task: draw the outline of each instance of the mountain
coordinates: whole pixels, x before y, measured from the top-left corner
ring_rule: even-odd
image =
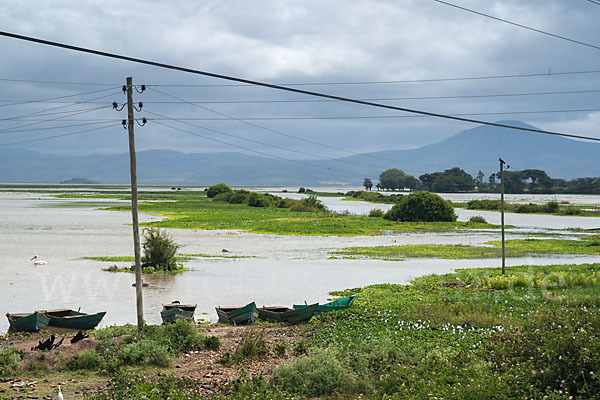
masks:
[[[349,157],[344,160],[362,162],[376,158],[398,160],[399,168],[414,176],[427,172],[439,171],[457,166],[475,176],[480,169],[487,175],[499,169],[498,158],[503,158],[512,170],[539,169],[546,171],[550,177],[570,179],[580,177],[600,177],[600,165],[598,158],[600,143],[579,141],[563,137],[483,125],[459,133],[440,142],[409,150],[394,150],[371,153],[365,155]],[[533,129],[540,129],[518,121],[500,121],[499,123]]]
[[[416,177],[424,173],[439,171],[458,166],[475,176],[480,169],[486,176],[498,170],[498,158],[502,157],[510,166],[512,170],[537,169],[545,170],[551,177],[570,179],[580,177],[600,176],[600,164],[597,160],[600,153],[600,144],[573,140],[567,138],[489,126],[479,126],[461,132],[440,142],[409,150],[392,150],[370,153],[332,160],[297,160],[293,162],[277,158],[258,157],[239,153],[183,153],[166,150],[140,151],[137,155],[138,182],[142,184],[191,185],[207,185],[223,182],[233,185],[303,185],[344,184],[360,186],[364,177],[375,179],[386,169],[399,168]],[[60,156],[19,149],[0,148],[0,182],[21,183],[56,183],[74,178],[83,178],[102,183],[129,184],[129,154]],[[532,128],[536,127],[516,121],[501,121],[506,124]]]

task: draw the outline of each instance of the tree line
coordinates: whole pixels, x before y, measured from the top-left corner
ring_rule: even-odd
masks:
[[[364,178],[363,185],[367,191],[374,187],[378,190],[396,190],[405,191],[424,190],[432,192],[444,193],[451,192],[500,192],[500,172],[493,173],[485,180],[485,174],[481,171],[474,177],[460,168],[456,167],[439,172],[422,174],[418,179],[398,169],[388,169],[380,174],[378,182],[375,186],[370,178]],[[568,180],[557,178],[551,178],[545,171],[536,169],[528,169],[520,171],[504,171],[505,192],[514,194],[527,193],[552,194],[600,194],[600,177],[579,178]]]

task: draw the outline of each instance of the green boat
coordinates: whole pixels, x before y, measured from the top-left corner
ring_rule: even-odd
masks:
[[[319,305],[316,310],[317,313],[330,311],[343,310],[349,308],[352,304],[356,296],[357,295],[351,295],[351,296],[340,299],[327,303]],[[308,307],[307,303],[302,305],[293,305],[293,309],[299,309],[303,308]]]
[[[77,330],[87,330],[94,329],[101,321],[106,313],[107,312],[101,312],[93,314],[88,314],[70,309],[58,309],[54,310],[49,310],[41,311],[50,321],[48,326],[52,326]]]
[[[220,323],[231,324],[236,325],[246,323],[254,323],[258,315],[256,304],[253,302],[241,307],[216,307],[216,311],[219,318],[218,322]]]
[[[296,324],[306,322],[312,317],[318,307],[318,303],[317,303],[296,309],[285,307],[263,307],[258,309],[258,315],[260,319],[279,322],[287,322]]]
[[[174,301],[169,304],[164,304],[161,312],[161,316],[163,324],[172,323],[179,319],[194,322],[194,315],[197,304],[190,305],[182,304],[178,301]]]
[[[6,315],[9,322],[10,330],[16,332],[35,332],[47,328],[50,321],[48,317],[37,311],[32,313],[14,314],[7,313]]]

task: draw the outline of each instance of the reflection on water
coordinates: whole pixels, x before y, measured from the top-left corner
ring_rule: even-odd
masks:
[[[159,323],[161,304],[175,300],[198,304],[197,316],[216,321],[214,306],[241,305],[254,300],[260,305],[290,305],[294,303],[325,301],[329,291],[383,282],[404,283],[419,275],[448,272],[455,268],[490,266],[498,266],[499,260],[443,260],[421,259],[392,262],[375,260],[330,260],[328,251],[340,247],[430,243],[453,244],[477,244],[498,237],[496,232],[409,233],[372,237],[302,237],[211,231],[171,230],[176,241],[184,245],[183,252],[213,254],[215,258],[203,258],[185,263],[190,271],[175,275],[151,275],[143,278],[150,285],[144,289],[144,312],[147,323]],[[76,208],[44,207],[49,204],[64,205],[77,200],[52,199],[40,194],[16,193],[0,193],[0,272],[0,314],[67,307],[88,312],[108,311],[102,325],[135,322],[135,291],[133,274],[104,272],[100,269],[111,264],[82,259],[87,256],[124,256],[133,254],[129,213],[95,210],[83,200]],[[516,220],[507,219],[507,223],[524,226],[537,223],[527,217],[540,218],[540,226],[598,226],[596,218],[531,216],[512,214]],[[348,209],[357,214],[366,214],[370,209],[390,207],[367,203],[342,201],[338,198],[322,198],[329,208]],[[595,257],[508,259],[507,265],[595,262]],[[29,259],[36,254],[50,263],[45,266],[34,266]],[[237,259],[219,259],[222,248],[230,249],[229,255],[244,257]],[[6,319],[0,318],[0,333],[8,328]],[[155,216],[139,215],[142,221],[157,220]],[[461,210],[457,210],[461,218],[469,217]],[[494,222],[492,215],[485,215],[489,222]]]

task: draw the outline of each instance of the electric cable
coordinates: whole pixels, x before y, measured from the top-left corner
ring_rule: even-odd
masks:
[[[91,94],[97,93],[114,89],[119,87],[112,87],[98,90],[75,94],[55,97],[42,99],[32,100],[27,101],[7,100],[12,103],[4,104],[0,104],[0,107],[4,107],[8,106],[35,103],[45,103],[54,100],[58,100],[73,97]],[[0,100],[1,101],[8,101],[6,100]]]
[[[549,77],[569,75],[590,74],[595,74],[600,73],[600,70],[585,70],[581,71],[548,72],[544,73],[512,74],[467,77],[445,78],[431,78],[400,80],[372,81],[324,82],[291,82],[277,83],[277,85],[294,86],[325,86],[348,85],[367,85],[390,84],[419,83],[446,82],[495,79],[525,78],[536,77]],[[169,87],[251,87],[246,84],[151,84],[151,86],[160,87],[160,86]]]
[[[276,158],[282,160],[287,161],[306,166],[332,171],[340,172],[351,175],[364,177],[364,174],[359,174],[354,172],[348,171],[316,165],[299,160],[289,159],[273,154],[266,153],[261,151],[241,146],[206,136],[193,132],[180,128],[175,127],[158,121],[154,121],[154,123],[167,127],[171,129],[216,142],[232,147],[259,154],[266,156],[270,158]]]
[[[48,140],[52,139],[80,134],[87,133],[107,128],[116,125],[108,125],[110,126],[105,126],[74,132],[56,135],[40,138],[25,140],[15,142],[7,143],[0,144],[0,147],[4,147],[19,144],[34,142]]]
[[[400,97],[366,98],[359,98],[359,100],[370,101],[420,100],[433,100],[456,99],[483,98],[510,97],[535,96],[573,94],[600,93],[600,89],[590,89],[588,90],[578,90],[562,91],[540,92],[502,93],[463,95],[424,96]],[[300,103],[339,103],[338,100],[317,99],[303,100],[258,100],[208,100],[200,101],[196,100],[170,101],[144,101],[144,104],[178,104],[182,103],[193,104],[257,104]],[[76,104],[76,102],[64,102],[48,100],[49,101],[39,101],[33,100],[15,104],[21,104],[37,102],[41,102],[51,104]],[[0,102],[16,102],[16,100],[6,99],[0,99]],[[104,104],[104,102],[86,102],[86,104]],[[148,85],[149,90],[153,86],[157,85]],[[13,104],[0,105],[0,107]]]
[[[20,126],[13,127],[0,130],[0,134],[6,131],[14,129],[18,129],[27,127],[37,125],[48,122],[50,122],[58,120],[62,120],[67,117],[70,116],[78,115],[94,111],[96,111],[99,109],[112,107],[112,105],[107,105],[107,106],[95,108],[95,109],[73,113],[70,115],[58,117],[50,119],[33,122],[29,124],[25,124]]]
[[[482,16],[502,22],[532,31],[556,38],[567,41],[584,46],[600,50],[600,46],[584,42],[548,32],[517,23],[504,19],[487,14],[464,7],[444,1],[440,0],[432,0],[434,1],[443,4],[465,11]]]
[[[149,90],[157,92],[165,96],[176,99],[182,102],[187,103],[205,110],[245,124],[256,128],[287,137],[333,150],[339,151],[354,155],[363,156],[387,161],[398,162],[396,160],[381,158],[339,148],[303,138],[256,124],[247,121],[242,119],[227,115],[197,104],[189,103],[185,100],[149,86]],[[444,166],[434,165],[420,164],[412,162],[406,162],[410,164],[427,167],[444,168]],[[364,164],[365,165],[373,167],[372,165]]]
[[[112,123],[117,122],[116,118],[115,120],[105,121],[101,121],[87,122],[75,124],[55,126],[48,127],[34,128],[19,129],[9,130],[3,130],[2,133],[13,133],[22,132],[37,131],[57,129],[61,129],[77,127],[82,126],[102,124]],[[122,120],[117,120],[120,121]]]
[[[319,155],[299,150],[296,150],[272,144],[266,143],[252,139],[249,139],[244,137],[214,129],[193,124],[180,120],[181,119],[170,118],[164,115],[149,111],[145,108],[143,111],[149,114],[158,116],[169,120],[174,121],[197,128],[235,138],[258,144],[265,146],[268,146],[282,150],[296,153],[325,160],[345,163],[355,165],[365,166],[375,168],[386,168],[381,166],[349,161],[348,160],[334,159],[329,158]]]
[[[97,97],[83,101],[76,102],[66,105],[54,107],[34,112],[19,115],[7,118],[3,118],[2,120],[8,120],[37,115],[50,111],[66,108],[70,107],[74,105],[84,104],[89,101],[93,101],[102,99],[108,97],[115,96],[115,93],[109,93],[109,94]]]
[[[275,117],[271,116],[259,117],[236,117],[235,120],[254,121],[262,121],[266,120],[270,121],[301,120],[353,120],[376,119],[391,119],[414,118],[419,118],[432,117],[429,115],[382,115],[380,116],[295,116]],[[587,109],[548,110],[517,111],[495,112],[467,113],[453,113],[452,116],[460,117],[465,116],[479,116],[502,115],[537,114],[570,113],[579,112],[595,112],[600,111],[600,108],[589,108]],[[189,121],[222,121],[229,120],[232,118],[204,117],[177,117],[178,120]],[[600,141],[600,138],[587,137],[585,136],[570,135],[569,137],[573,137],[596,141]],[[564,136],[563,134],[558,136]]]
[[[208,72],[194,69],[127,56],[80,47],[52,41],[1,31],[0,36],[47,45],[100,56],[128,61],[136,63],[154,66],[160,68],[173,70],[225,80],[295,93],[331,99],[378,108],[382,108],[411,113],[425,115],[438,118],[491,126],[522,131],[582,139],[594,141],[600,141],[600,138],[595,138],[582,135],[577,135],[532,128],[521,127],[511,125],[449,115],[401,107],[394,106],[386,104],[363,101],[355,99],[279,85]]]

